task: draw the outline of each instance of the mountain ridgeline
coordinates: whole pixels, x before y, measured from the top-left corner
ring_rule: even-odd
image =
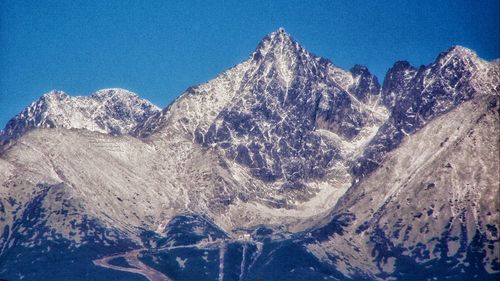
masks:
[[[87,97],[72,97],[58,90],[44,95],[8,122],[0,137],[0,278],[31,280],[145,280],[266,280],[496,280],[500,275],[499,192],[500,62],[482,60],[471,50],[457,45],[440,54],[432,64],[415,68],[405,61],[396,62],[381,83],[366,67],[356,64],[349,72],[307,51],[281,28],[263,39],[248,59],[203,84],[190,88],[163,110],[123,89],[105,89]]]

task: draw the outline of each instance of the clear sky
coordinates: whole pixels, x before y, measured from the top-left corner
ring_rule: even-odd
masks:
[[[454,45],[461,45],[473,49],[482,57],[489,60],[499,57],[500,8],[498,0],[465,0],[371,1],[341,0],[313,1],[154,1],[101,0],[63,1],[41,0],[0,0],[0,128],[4,126],[8,120],[42,94],[52,89],[62,90],[72,95],[87,95],[101,88],[119,87],[131,90],[161,107],[165,106],[190,86],[210,80],[222,71],[246,59],[264,36],[282,26],[309,51],[329,59],[339,66],[349,70],[356,63],[365,65],[382,80],[387,69],[397,60],[407,60],[416,66],[431,63],[439,53]]]

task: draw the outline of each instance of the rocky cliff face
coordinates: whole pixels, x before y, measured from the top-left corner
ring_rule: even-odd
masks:
[[[435,62],[417,69],[406,62],[398,62],[388,71],[382,86],[366,67],[358,65],[347,71],[307,51],[283,30],[279,29],[265,37],[248,59],[204,84],[190,88],[163,111],[123,89],[102,90],[89,97],[71,97],[61,92],[51,92],[32,104],[8,123],[2,136],[0,167],[0,249],[0,272],[19,279],[14,270],[22,271],[22,260],[14,262],[12,258],[28,251],[65,254],[76,259],[87,259],[139,247],[155,249],[150,258],[161,266],[171,262],[157,249],[182,245],[197,248],[191,252],[196,263],[187,263],[191,272],[208,272],[213,280],[233,270],[219,266],[212,272],[210,260],[224,260],[224,253],[242,255],[238,279],[258,279],[258,272],[267,274],[265,280],[337,278],[343,280],[403,279],[410,274],[409,268],[419,268],[419,274],[411,278],[451,277],[494,278],[499,274],[498,199],[498,177],[500,69],[498,62],[486,62],[464,47],[454,47],[439,55]],[[48,258],[32,257],[40,268],[50,267]],[[251,243],[242,243],[237,238],[242,232],[251,234]],[[211,257],[214,245],[220,245],[220,252]],[[91,271],[93,264],[86,264],[84,272]],[[186,279],[203,277],[180,274]],[[201,247],[207,247],[207,253],[198,253]],[[72,279],[83,277],[69,274]]]

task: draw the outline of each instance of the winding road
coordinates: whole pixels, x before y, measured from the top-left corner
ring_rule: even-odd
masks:
[[[138,257],[141,252],[148,250],[143,248],[103,257],[92,261],[97,266],[98,266],[114,270],[123,271],[142,275],[151,281],[175,281],[161,272],[160,272],[144,264]],[[224,281],[224,266],[225,254],[228,241],[220,241],[204,242],[191,245],[185,245],[165,247],[157,249],[156,251],[166,251],[174,249],[185,248],[215,249],[219,248],[219,270],[218,281]],[[245,271],[247,246],[249,242],[245,241],[242,245],[243,249],[239,280],[243,279]],[[262,252],[262,244],[258,242],[254,242],[257,246],[257,251],[251,258],[252,264],[251,262],[250,266],[251,268]],[[123,257],[130,266],[130,267],[121,266],[110,264],[111,260]]]
[[[160,272],[146,265],[139,260],[138,256],[143,249],[136,250],[104,257],[93,261],[95,265],[110,269],[128,272],[135,273],[145,276],[148,280],[153,281],[174,281],[172,279]],[[119,257],[123,257],[131,267],[125,267],[109,264],[110,261]]]

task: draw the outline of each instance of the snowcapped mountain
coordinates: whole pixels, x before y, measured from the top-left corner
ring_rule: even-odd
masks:
[[[34,128],[52,128],[83,129],[115,135],[127,134],[132,131],[145,120],[161,110],[147,101],[140,98],[135,94],[126,90],[120,89],[103,89],[88,97],[72,97],[61,91],[52,91],[44,95],[8,122],[2,136],[3,143],[12,138],[17,138],[27,131]]]
[[[142,275],[152,280],[254,280],[260,277],[266,280],[360,280],[417,278],[494,279],[500,274],[499,237],[498,182],[500,67],[498,62],[486,62],[464,47],[454,47],[439,55],[435,62],[417,69],[406,62],[397,62],[388,72],[381,86],[365,66],[357,65],[347,71],[307,51],[282,28],[265,37],[248,59],[207,82],[190,88],[163,111],[123,89],[102,90],[88,97],[71,97],[61,92],[52,92],[43,96],[11,120],[4,129],[0,160],[0,277],[35,279],[45,276],[60,280],[129,279]],[[415,276],[408,268],[419,268]],[[67,256],[66,260],[57,259],[58,254]]]
[[[216,217],[220,225],[255,225],[264,220],[271,224],[278,224],[303,230],[310,222],[310,216],[327,215],[325,206],[332,206],[350,185],[349,164],[362,150],[363,146],[371,139],[388,116],[387,110],[380,103],[380,87],[375,77],[365,68],[358,66],[351,72],[342,70],[331,63],[308,52],[282,29],[267,35],[247,60],[204,84],[191,88],[160,114],[151,118],[140,129],[137,134],[150,139],[165,150],[186,150],[207,153],[216,158],[209,173],[200,177],[218,178],[217,183],[210,183],[206,189],[215,189],[205,196],[220,195],[201,204],[197,200],[192,204],[194,195],[188,197],[190,208],[198,208],[208,203],[208,211],[221,210],[225,215]],[[181,162],[197,164],[199,160],[186,155]],[[282,209],[280,213],[274,212],[275,207]]]

